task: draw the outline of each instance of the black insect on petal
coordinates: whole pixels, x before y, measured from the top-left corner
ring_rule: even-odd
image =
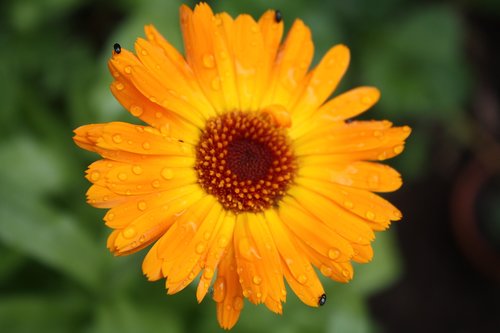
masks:
[[[322,294],[319,298],[318,300],[318,304],[319,306],[323,306],[326,302],[327,298],[326,299],[326,294]]]
[[[280,10],[275,10],[275,21],[276,23],[280,23],[282,20],[283,19],[282,14]]]
[[[114,51],[116,54],[120,54],[121,52],[121,48],[120,44],[116,43],[115,43],[113,47]]]

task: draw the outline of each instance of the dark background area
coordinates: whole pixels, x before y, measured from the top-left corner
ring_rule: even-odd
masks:
[[[500,30],[500,3],[494,0],[432,1],[391,0],[309,1],[211,1],[215,11],[252,14],[257,19],[267,8],[280,8],[288,28],[297,16],[312,28],[317,60],[333,45],[341,42],[351,47],[351,65],[338,93],[360,85],[376,85],[382,92],[382,100],[363,117],[367,119],[389,119],[397,125],[409,124],[413,129],[404,154],[389,162],[403,174],[404,186],[386,197],[402,210],[405,218],[377,237],[373,262],[356,268],[354,280],[348,286],[324,280],[328,296],[327,306],[313,310],[302,304],[290,292],[281,317],[247,303],[234,332],[494,332],[500,330],[500,68],[500,45],[497,41]],[[179,1],[93,0],[9,0],[0,2],[0,214],[0,332],[218,332],[214,304],[208,299],[198,306],[193,287],[173,296],[165,296],[163,283],[148,283],[141,273],[140,265],[144,252],[124,258],[113,258],[104,246],[108,231],[101,221],[104,212],[85,205],[86,182],[82,173],[97,156],[78,150],[71,140],[73,129],[83,124],[119,120],[138,122],[129,117],[108,91],[111,78],[106,66],[114,42],[120,42],[123,48],[132,49],[135,38],[143,35],[143,24],[153,23],[171,43],[182,49],[178,19]]]

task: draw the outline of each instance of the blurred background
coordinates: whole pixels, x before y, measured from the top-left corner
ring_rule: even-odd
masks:
[[[374,262],[356,268],[354,282],[345,285],[325,280],[328,304],[320,309],[307,308],[290,292],[281,317],[247,303],[234,332],[333,332],[337,333],[406,332],[500,332],[500,44],[495,42],[500,30],[500,2],[495,0],[429,1],[391,0],[312,1],[224,0],[210,2],[216,11],[247,12],[258,18],[268,7],[281,9],[287,27],[299,16],[311,27],[316,47],[316,61],[335,43],[346,43],[352,50],[352,64],[338,92],[360,85],[375,85],[383,91],[380,103],[363,117],[371,119],[389,119],[398,125],[408,124],[414,129],[405,153],[389,162],[401,172],[406,183],[398,192],[385,196],[403,211],[404,220],[393,225],[390,231],[376,236]],[[148,283],[139,269],[145,251],[123,258],[113,258],[104,246],[108,231],[101,220],[105,212],[86,205],[84,196],[89,184],[83,177],[85,168],[98,157],[78,149],[72,142],[72,129],[84,124],[114,120],[132,120],[108,91],[111,78],[106,66],[114,41],[131,50],[136,37],[143,36],[143,24],[153,23],[177,47],[182,47],[178,19],[179,1],[4,0],[0,2],[0,333],[35,332],[219,332],[213,301],[207,298],[198,306],[191,286],[179,294],[166,297],[163,282]]]

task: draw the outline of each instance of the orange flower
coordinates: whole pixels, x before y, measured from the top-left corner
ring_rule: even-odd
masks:
[[[389,121],[347,121],[370,108],[379,98],[379,91],[372,87],[358,87],[327,101],[347,69],[350,56],[348,48],[341,44],[331,48],[315,68],[309,71],[313,53],[310,29],[297,19],[282,44],[283,23],[279,11],[268,11],[256,22],[248,14],[232,19],[227,13],[213,14],[208,4],[198,4],[194,11],[183,5],[180,12],[186,55],[182,55],[151,26],[145,26],[146,39],[137,39],[135,54],[116,45],[109,66],[114,79],[111,89],[118,101],[132,114],[148,125],[139,125],[117,122],[82,126],[76,130],[74,140],[81,148],[99,153],[104,158],[90,165],[86,176],[93,184],[87,192],[88,202],[95,207],[110,208],[103,220],[113,231],[108,238],[108,247],[116,255],[128,255],[153,244],[143,262],[143,271],[150,281],[165,278],[169,295],[182,290],[199,275],[197,298],[200,303],[212,285],[220,326],[230,328],[235,324],[246,299],[253,303],[264,303],[272,312],[281,313],[286,291],[284,280],[303,302],[314,307],[325,304],[326,296],[314,268],[336,281],[347,282],[354,276],[351,261],[364,263],[371,260],[374,231],[386,230],[390,222],[402,218],[398,209],[374,193],[394,191],[402,185],[400,176],[395,170],[378,162],[400,154],[410,127],[393,127]]]

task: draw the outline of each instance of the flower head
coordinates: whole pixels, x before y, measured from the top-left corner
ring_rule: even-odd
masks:
[[[127,110],[148,125],[135,125],[119,122],[83,126],[75,130],[75,142],[84,149],[96,152],[104,158],[88,166],[87,177],[93,184],[87,192],[88,202],[95,207],[110,208],[103,220],[113,230],[108,239],[108,248],[116,255],[128,255],[153,244],[143,262],[143,271],[150,281],[165,278],[169,295],[182,290],[199,275],[196,297],[200,303],[212,285],[220,326],[230,328],[235,324],[246,299],[253,303],[264,303],[272,312],[281,313],[286,296],[285,281],[303,302],[314,307],[325,304],[326,297],[314,267],[335,281],[348,282],[353,276],[351,261],[364,263],[371,260],[374,231],[385,230],[392,221],[402,218],[398,209],[374,193],[394,191],[402,185],[400,174],[379,162],[401,153],[410,127],[393,127],[389,121],[350,121],[379,100],[379,91],[372,87],[359,87],[328,100],[347,69],[350,56],[348,48],[342,45],[332,47],[314,69],[309,69],[313,54],[311,33],[301,20],[296,20],[282,44],[283,24],[280,12],[268,10],[257,22],[246,14],[233,19],[226,13],[214,14],[208,5],[201,3],[194,10],[182,5],[180,12],[185,51],[184,57],[151,26],[145,26],[146,39],[139,38],[135,45],[135,54],[115,44],[109,67],[114,79],[111,92]]]

